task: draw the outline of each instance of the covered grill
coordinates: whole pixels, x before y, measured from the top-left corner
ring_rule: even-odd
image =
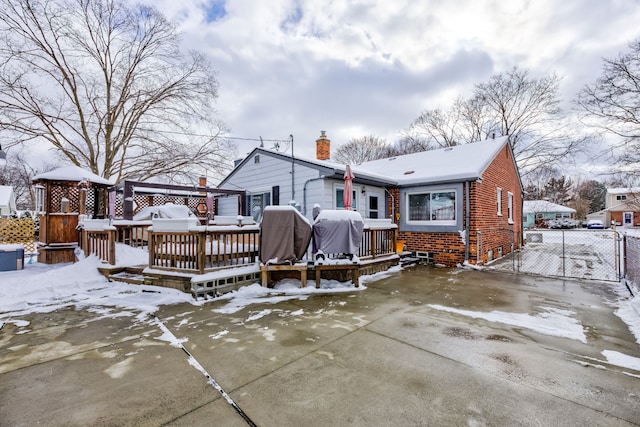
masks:
[[[294,263],[302,258],[306,252],[310,242],[312,234],[312,227],[308,220],[297,211],[294,207],[288,206],[267,206],[264,210],[260,230],[259,260],[264,264],[279,264]]]
[[[317,263],[327,262],[327,258],[330,254],[338,257],[345,256],[351,261],[358,254],[361,243],[364,225],[361,215],[357,211],[341,210],[322,210],[317,216],[313,225],[313,243],[314,261]]]

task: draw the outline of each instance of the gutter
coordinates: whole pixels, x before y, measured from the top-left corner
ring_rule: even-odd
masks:
[[[307,194],[307,184],[314,181],[320,180],[324,180],[326,176],[322,175],[321,176],[314,178],[313,178],[306,180],[303,186],[303,214],[306,218],[307,214],[307,200],[306,202]]]
[[[470,228],[470,194],[469,196],[470,182],[465,180],[465,214],[466,218],[465,237],[465,263],[468,263],[469,259],[469,250]]]

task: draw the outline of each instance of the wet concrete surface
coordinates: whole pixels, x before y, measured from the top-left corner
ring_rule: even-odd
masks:
[[[132,316],[110,317],[71,308],[51,313],[29,315],[29,326],[5,325],[0,334],[0,426],[61,425],[160,425],[289,426],[312,425],[567,425],[640,425],[640,372],[609,364],[601,352],[609,350],[640,358],[640,346],[624,323],[614,313],[620,284],[552,279],[503,273],[417,266],[368,284],[366,290],[335,294],[314,294],[305,299],[251,305],[231,315],[215,312],[228,302],[218,301],[198,306],[182,304],[163,307],[156,315],[187,351],[168,342],[153,319],[137,319]],[[587,342],[544,334],[528,329],[440,310],[436,306],[486,313],[494,311],[543,315],[549,307],[565,311],[582,324]],[[235,403],[235,409],[189,361],[188,351]]]

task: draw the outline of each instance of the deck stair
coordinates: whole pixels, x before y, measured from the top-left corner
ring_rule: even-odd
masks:
[[[129,267],[111,268],[99,268],[99,271],[110,281],[115,281],[127,283],[132,284],[136,284],[140,285],[145,283],[143,271],[146,266],[127,266]]]

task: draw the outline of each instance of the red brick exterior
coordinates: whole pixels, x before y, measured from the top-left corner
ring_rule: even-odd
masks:
[[[316,140],[316,160],[330,160],[330,140],[328,139],[323,131],[319,139]]]
[[[459,213],[463,218],[463,230],[469,229],[469,262],[473,264],[488,263],[488,252],[492,251],[494,260],[501,250],[503,256],[520,247],[522,227],[522,192],[520,180],[510,148],[505,145],[484,172],[480,180],[469,183],[470,219],[468,226],[466,215],[466,186],[464,186],[461,196],[463,200],[463,211]],[[435,263],[450,266],[454,266],[465,261],[465,247],[464,236],[456,232],[413,232],[403,231],[403,219],[399,216],[401,200],[399,188],[388,189],[394,197],[389,201],[388,210],[392,211],[391,200],[395,203],[394,211],[396,215],[395,221],[399,227],[398,239],[405,242],[406,250],[414,252],[428,252]],[[511,192],[513,202],[512,223],[509,223],[508,208],[508,196]],[[502,215],[498,215],[497,188],[501,188],[501,211]]]
[[[610,211],[610,213],[611,221],[615,221],[615,223],[619,225],[623,225],[623,212],[621,211]],[[630,208],[628,211],[623,211],[626,212],[633,212],[633,224],[634,226],[638,224],[640,224],[640,212]],[[611,225],[609,224],[605,224],[605,226]]]

